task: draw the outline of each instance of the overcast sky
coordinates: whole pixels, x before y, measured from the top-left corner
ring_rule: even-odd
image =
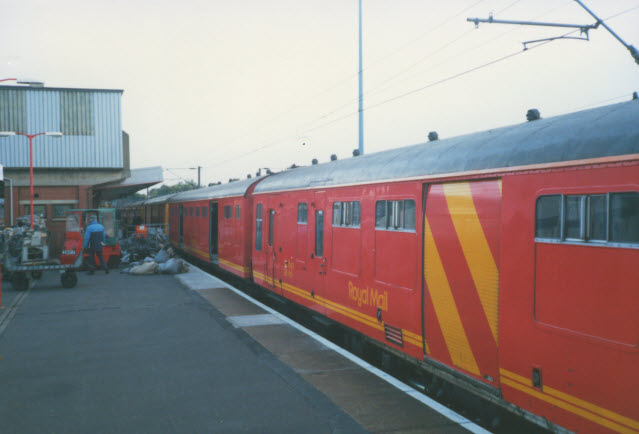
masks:
[[[183,179],[196,179],[196,171],[185,168],[202,166],[203,183],[242,178],[264,166],[277,171],[292,164],[309,165],[313,157],[326,162],[333,153],[348,159],[357,145],[358,0],[38,0],[0,1],[0,78],[17,76],[38,79],[53,87],[123,89],[122,124],[130,136],[132,168],[162,165],[168,185]],[[627,100],[639,89],[639,68],[625,48],[602,27],[590,31],[590,41],[558,40],[523,52],[522,42],[567,34],[567,29],[481,24],[477,30],[467,17],[487,18],[492,11],[496,19],[527,20],[590,25],[595,20],[573,0],[363,0],[365,154],[425,141],[429,131],[436,130],[442,138],[523,122],[528,108],[538,108],[545,117]],[[627,43],[639,46],[639,0],[583,0],[587,6],[607,22]],[[490,65],[459,76],[455,76],[486,64]]]

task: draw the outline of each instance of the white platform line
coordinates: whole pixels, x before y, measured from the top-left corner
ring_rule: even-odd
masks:
[[[18,308],[22,303],[27,296],[31,291],[31,287],[25,291],[23,291],[15,297],[12,303],[3,313],[0,317],[0,336],[2,335],[17,312]]]
[[[276,311],[256,300],[230,285],[226,283],[226,287],[230,290],[277,317],[288,324],[316,340],[332,350],[340,354],[354,363],[392,385],[398,389],[473,433],[482,434],[491,434],[491,433],[463,416],[441,404],[377,368],[333,343]],[[189,265],[205,273],[205,272],[191,264]],[[215,277],[208,275],[213,279]]]

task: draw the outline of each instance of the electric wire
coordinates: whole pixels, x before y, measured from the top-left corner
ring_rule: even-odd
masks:
[[[501,62],[543,46],[553,41],[549,40],[530,47],[526,50],[520,50],[494,60],[453,75],[426,85],[392,97],[364,108],[363,111],[373,109],[422,91],[458,78],[488,67],[497,63]],[[255,148],[247,152],[207,167],[216,167],[223,164],[243,158],[256,152],[270,147],[283,141],[292,136],[274,140],[264,145]],[[359,113],[359,111],[354,111],[322,124],[305,130],[301,134],[303,135],[323,128],[351,117]],[[604,19],[607,21],[626,14],[639,8],[638,5],[608,17]],[[567,33],[561,36],[568,36],[581,30],[577,29]]]
[[[375,60],[362,69],[363,72],[367,71],[381,62],[397,54],[417,41],[439,29],[453,20],[485,1],[486,0],[479,0],[468,6],[460,11],[450,16],[440,23],[400,46],[389,53]],[[300,107],[307,105],[309,100],[314,100],[323,95],[335,89],[352,80],[358,76],[359,72],[349,75],[326,88],[305,99],[304,102],[297,104],[286,110],[275,115],[264,122],[261,128],[282,117],[296,110]],[[314,123],[327,117],[350,104],[349,102],[326,114],[307,123]],[[245,134],[229,141],[234,142],[238,142],[243,138],[250,134],[255,134],[255,129]],[[517,0],[502,10],[504,10],[517,3],[522,0]],[[205,166],[208,167],[216,167],[214,166]],[[428,56],[425,56],[421,61]]]
[[[437,54],[472,33],[475,29],[470,29],[451,41],[422,57],[407,68],[378,84],[364,93],[364,98],[369,98],[387,89],[386,85],[400,77],[432,56]],[[488,40],[459,52],[452,55],[440,62],[429,67],[427,71],[433,70],[449,61],[451,59],[456,58],[468,52],[477,50],[510,33],[519,30],[518,28],[511,28]],[[322,115],[307,124],[313,124],[329,117],[337,113],[344,108],[349,107],[360,98],[351,98],[346,102],[329,112]],[[575,0],[568,0],[563,4],[553,8],[537,16],[532,19],[537,19],[553,12],[558,9],[563,7]],[[496,12],[502,13],[522,0],[516,0],[507,6]],[[455,17],[462,15],[459,12]],[[421,73],[427,72],[423,70]]]

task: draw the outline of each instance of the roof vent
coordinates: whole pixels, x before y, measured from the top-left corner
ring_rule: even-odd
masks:
[[[312,165],[316,165],[318,164],[318,160],[315,158],[313,159],[312,160]]]
[[[249,173],[248,175],[247,173],[247,179],[251,179],[252,177],[253,176]]]
[[[430,141],[434,141],[438,140],[438,133],[436,131],[432,131],[428,133],[428,140]]]
[[[337,156],[336,154],[332,154],[330,157],[331,162],[332,161],[336,161],[337,160]]]
[[[529,122],[532,121],[538,120],[541,118],[540,113],[538,109],[531,109],[527,111],[526,117]]]
[[[359,149],[354,149],[352,153],[354,158],[355,157],[356,157],[361,155]]]
[[[634,92],[633,93],[633,98],[631,99],[635,100],[639,99],[639,95],[636,91]]]

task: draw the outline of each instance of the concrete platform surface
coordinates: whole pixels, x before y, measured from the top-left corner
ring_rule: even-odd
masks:
[[[15,293],[9,284],[3,285],[3,322],[0,331],[0,433],[56,433],[121,432],[186,433],[190,432],[357,433],[366,430],[316,387],[312,375],[318,375],[318,366],[304,357],[303,365],[308,372],[301,375],[256,341],[248,332],[284,326],[260,310],[226,294],[229,314],[237,320],[234,324],[204,296],[186,287],[182,280],[201,290],[227,291],[222,283],[193,272],[178,279],[167,275],[131,276],[112,271],[108,276],[99,272],[92,276],[81,273],[78,286],[72,289],[60,288],[58,274],[48,272],[36,287],[24,293]],[[252,320],[239,318],[250,314],[266,315]],[[299,348],[302,353],[314,347],[307,344]]]

